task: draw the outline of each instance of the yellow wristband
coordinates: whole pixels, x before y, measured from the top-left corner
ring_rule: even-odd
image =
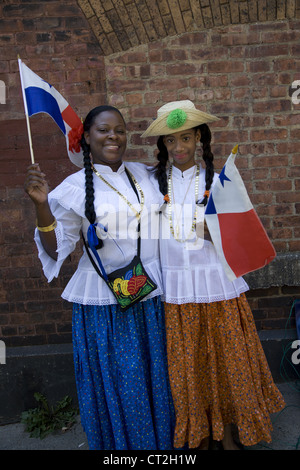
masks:
[[[53,223],[51,225],[44,227],[39,227],[36,222],[36,225],[37,229],[41,232],[48,232],[52,231],[56,228],[57,224],[56,218]]]

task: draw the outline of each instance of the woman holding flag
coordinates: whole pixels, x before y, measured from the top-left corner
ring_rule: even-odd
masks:
[[[239,449],[233,438],[230,425],[235,424],[238,430],[240,443],[249,446],[264,440],[270,442],[272,429],[269,413],[281,410],[284,406],[283,398],[274,383],[256,330],[254,320],[244,293],[249,289],[242,277],[232,280],[228,279],[206,229],[204,237],[204,210],[211,190],[219,176],[214,172],[213,157],[211,149],[211,133],[207,124],[219,119],[196,109],[192,102],[186,100],[168,103],[160,108],[155,119],[142,136],[158,136],[158,163],[152,174],[152,181],[156,191],[161,193],[161,224],[160,247],[164,292],[169,373],[176,414],[174,448],[181,448],[187,444],[191,448],[208,448],[209,436],[222,443],[222,449]],[[195,161],[195,153],[199,141],[202,145],[205,168]]]
[[[149,215],[157,202],[157,195],[151,183],[145,166],[137,163],[124,163],[123,158],[126,148],[126,126],[122,115],[117,109],[109,106],[99,106],[91,111],[85,119],[81,145],[84,168],[66,178],[59,186],[49,193],[45,175],[36,163],[29,167],[24,188],[36,207],[36,225],[35,240],[46,277],[49,282],[58,275],[64,260],[74,250],[82,232],[86,248],[76,271],[63,292],[62,297],[73,304],[73,339],[76,383],[82,424],[87,436],[90,449],[107,450],[163,450],[172,449],[173,431],[173,410],[167,368],[164,313],[160,298],[162,292],[158,245],[158,237],[148,237],[146,232],[149,228]],[[150,221],[154,223],[158,216],[152,213]],[[119,270],[124,267],[127,271],[124,275]],[[117,272],[113,281],[111,276]]]

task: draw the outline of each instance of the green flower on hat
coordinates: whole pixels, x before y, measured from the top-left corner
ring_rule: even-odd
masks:
[[[187,116],[186,112],[181,109],[174,109],[168,116],[166,122],[167,126],[172,129],[176,129],[180,127],[186,122]]]

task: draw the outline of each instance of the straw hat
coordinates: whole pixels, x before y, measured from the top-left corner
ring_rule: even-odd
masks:
[[[176,101],[168,103],[159,108],[157,112],[157,117],[142,135],[142,137],[168,135],[195,127],[201,124],[212,122],[219,120],[216,116],[211,115],[196,109],[194,104],[189,100],[184,100],[180,101]]]

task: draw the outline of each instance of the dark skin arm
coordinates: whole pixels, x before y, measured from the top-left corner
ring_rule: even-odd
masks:
[[[53,223],[55,219],[49,206],[48,199],[49,188],[45,178],[45,174],[41,172],[40,168],[38,163],[28,166],[27,173],[24,185],[25,192],[29,195],[35,206],[36,214],[36,222],[39,227],[48,227]],[[47,232],[43,232],[39,231],[40,240],[46,252],[52,259],[57,260],[57,244],[54,230]]]

